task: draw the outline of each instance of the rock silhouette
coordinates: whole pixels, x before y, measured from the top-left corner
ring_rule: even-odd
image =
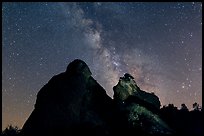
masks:
[[[133,133],[137,134],[139,132],[138,131],[143,134],[150,135],[167,135],[172,134],[172,130],[169,127],[159,116],[159,109],[161,104],[160,103],[159,99],[156,95],[152,93],[148,93],[144,91],[139,88],[134,80],[134,79],[130,74],[126,73],[123,78],[121,77],[117,85],[113,87],[114,93],[114,100],[121,106],[119,106],[122,112],[123,111],[126,122],[127,120],[127,125],[128,127],[133,129]]]
[[[91,75],[92,74],[86,63],[78,59],[72,62],[67,66],[67,70],[64,72],[51,78],[51,80],[38,92],[35,107],[33,111],[21,130],[21,135],[26,136],[30,136],[47,135],[51,136],[58,135],[69,135],[69,136],[81,134],[95,136],[125,135],[129,134],[152,135],[162,135],[171,134],[172,132],[166,123],[160,118],[159,113],[160,103],[159,99],[156,95],[140,90],[140,89],[135,82],[133,77],[127,73],[124,76],[120,78],[119,83],[113,88],[114,92],[114,99],[111,99],[103,88]]]
[[[53,77],[38,93],[34,111],[31,114],[29,118],[24,125],[22,129],[22,134],[31,136],[44,135],[74,134],[79,132],[81,133],[85,130],[87,131],[83,133],[102,135],[106,134],[105,130],[107,130],[108,115],[111,109],[110,107],[112,99],[108,96],[103,88],[91,77],[91,73],[86,63],[80,60],[75,60],[68,65],[66,72],[60,74]]]
[[[113,87],[114,93],[114,98],[115,100],[124,101],[128,99],[126,98],[130,98],[131,95],[132,99],[139,101],[137,102],[142,101],[142,104],[146,103],[150,105],[154,108],[159,109],[161,105],[158,97],[152,93],[149,93],[144,91],[139,88],[134,80],[134,78],[129,74],[127,73],[123,76],[125,77],[120,77],[120,79],[117,85]]]

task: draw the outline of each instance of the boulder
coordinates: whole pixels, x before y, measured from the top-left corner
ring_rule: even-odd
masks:
[[[117,103],[121,113],[123,113],[122,117],[123,117],[125,121],[124,121],[127,127],[128,131],[132,131],[130,132],[134,134],[149,135],[163,135],[172,134],[172,131],[166,123],[160,118],[159,113],[160,103],[159,99],[155,94],[146,92],[142,90],[139,88],[131,75],[126,73],[123,78],[122,76],[117,85],[113,87],[114,91],[114,99],[116,103]]]
[[[120,79],[117,85],[113,87],[114,93],[114,99],[117,101],[126,101],[131,95],[131,97],[135,97],[134,99],[139,101],[143,101],[143,102],[153,106],[155,108],[159,109],[161,105],[161,104],[158,97],[155,94],[146,92],[140,89],[137,85],[134,79],[130,74],[127,73],[123,76],[125,77],[120,77]]]
[[[94,79],[91,75],[92,74],[89,68],[86,63],[81,60],[76,59],[69,64],[66,71],[60,74],[55,76],[44,86],[40,90],[37,95],[37,98],[34,110],[24,125],[22,129],[22,135],[28,136],[47,135],[75,135],[81,133],[91,135],[108,135],[108,124],[110,113],[112,100],[106,93],[104,89]]]

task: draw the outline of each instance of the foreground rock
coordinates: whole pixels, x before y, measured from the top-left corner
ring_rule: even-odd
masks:
[[[82,134],[92,136],[101,136],[124,135],[163,135],[170,134],[171,131],[164,121],[162,121],[159,116],[158,111],[160,107],[160,101],[156,95],[142,91],[136,84],[133,77],[129,74],[125,74],[124,77],[120,78],[119,83],[114,88],[114,100],[109,97],[104,89],[96,81],[91,75],[92,73],[86,63],[81,60],[75,60],[69,64],[65,72],[55,76],[38,92],[35,108],[22,128],[21,135],[26,136],[36,136],[40,135],[53,136],[70,136]]]
[[[32,113],[24,125],[22,131],[22,135],[28,136],[47,135],[70,135],[80,133],[91,135],[107,135],[109,131],[109,126],[108,124],[111,111],[111,105],[112,99],[108,96],[103,88],[94,80],[88,67],[85,62],[79,60],[75,60],[68,65],[66,72],[60,74],[53,77],[38,93],[34,111]]]
[[[137,133],[148,135],[167,135],[172,134],[172,130],[169,127],[159,116],[159,114],[160,102],[158,97],[152,93],[148,93],[144,91],[140,90],[133,78],[130,74],[126,73],[123,78],[121,77],[117,85],[113,87],[114,91],[114,99],[119,106],[120,110],[124,113],[124,117],[126,121],[128,128],[132,129],[132,133],[139,134]]]

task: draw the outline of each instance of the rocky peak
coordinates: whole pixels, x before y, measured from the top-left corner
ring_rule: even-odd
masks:
[[[79,59],[77,59],[73,61],[67,66],[66,72],[69,76],[74,75],[81,74],[85,76],[87,78],[89,78],[92,74],[87,64],[83,61]]]
[[[109,116],[110,108],[112,100],[106,93],[102,86],[99,85],[95,79],[91,76],[91,72],[89,68],[85,62],[78,59],[71,62],[67,67],[66,71],[55,76],[51,78],[49,82],[41,88],[37,95],[37,99],[35,104],[35,108],[24,125],[21,134],[24,136],[30,135],[28,136],[47,135],[51,136],[58,135],[77,135],[77,133],[83,133],[86,135],[97,135],[101,134],[105,136],[107,124],[106,120],[109,120]]]
[[[160,103],[159,98],[153,93],[149,93],[142,90],[138,87],[134,79],[134,77],[127,73],[122,77],[120,77],[120,79],[117,85],[113,87],[114,93],[114,99],[118,101],[125,101],[131,97],[135,97],[134,100],[143,101],[145,103],[152,105],[157,108],[159,109],[161,104]]]
[[[133,93],[138,93],[140,90],[140,88],[139,88],[134,80],[133,76],[129,75],[131,74],[126,73],[122,78],[121,76],[117,85],[113,87],[114,93],[114,99],[117,100],[122,101],[126,100],[129,96],[135,94]]]
[[[158,116],[158,112],[160,107],[160,102],[158,97],[152,93],[150,93],[143,91],[139,88],[134,80],[133,76],[129,75],[131,74],[126,73],[123,77],[120,77],[120,79],[117,85],[113,87],[114,93],[114,98],[115,102],[119,105],[120,110],[125,114],[122,116],[127,118],[125,119],[127,123],[130,127],[135,129],[135,132],[142,131],[142,133],[146,133],[147,135],[151,134],[156,135],[162,135],[171,134],[171,130],[165,122]]]

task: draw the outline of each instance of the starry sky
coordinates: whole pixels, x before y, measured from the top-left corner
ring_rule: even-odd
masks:
[[[120,77],[127,72],[131,74],[140,88],[149,92],[154,92],[160,99],[163,106],[172,103],[179,108],[183,102],[191,109],[194,102],[202,104],[202,20],[202,3],[193,2],[185,3],[139,3],[141,2],[127,3],[101,3],[97,2],[93,3],[10,3],[2,3],[2,130],[9,124],[16,125],[21,128],[32,111],[36,100],[36,96],[39,90],[48,82],[51,77],[65,71],[68,64],[72,61],[77,58],[84,60],[89,66],[94,78],[104,87],[108,95],[112,97],[114,93],[112,89],[117,83]]]

